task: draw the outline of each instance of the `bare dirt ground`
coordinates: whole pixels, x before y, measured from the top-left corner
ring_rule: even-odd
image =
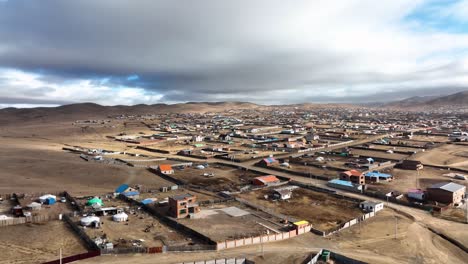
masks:
[[[394,153],[389,153],[378,151],[372,151],[372,149],[367,150],[357,149],[352,149],[351,152],[354,155],[359,155],[365,157],[370,157],[386,159],[395,160],[401,160],[407,158],[409,155]]]
[[[250,184],[254,177],[261,176],[253,172],[236,169],[231,167],[212,164],[210,164],[208,168],[202,169],[197,169],[195,166],[186,168],[182,170],[176,170],[171,176],[187,183],[205,187],[209,190],[218,192],[225,190],[232,190],[230,191],[238,190],[238,186]]]
[[[91,238],[106,236],[108,240],[113,243],[115,247],[132,247],[132,241],[142,239],[144,240],[143,244],[144,246],[153,247],[165,245],[187,245],[191,240],[178,232],[169,228],[162,224],[156,219],[144,212],[140,211],[136,211],[135,214],[129,214],[128,222],[116,222],[112,220],[112,216],[101,216],[100,219],[104,223],[99,229],[91,228],[86,228],[85,231]],[[79,221],[79,217],[75,220]],[[148,232],[144,231],[148,228]]]
[[[219,210],[225,207],[235,206],[239,208],[242,208],[235,203],[231,203],[227,205],[218,205],[212,208],[204,207],[199,214],[207,214],[204,217],[196,219],[180,219],[177,221],[199,232],[215,241],[222,241],[246,237],[257,236],[263,233],[264,234],[267,229],[258,223],[262,223],[272,227],[277,228],[270,223],[252,214],[241,216],[231,216]]]
[[[406,193],[410,189],[419,188],[424,189],[436,183],[452,181],[462,185],[468,186],[468,182],[461,180],[456,180],[450,177],[442,176],[451,172],[452,171],[446,170],[433,168],[425,166],[419,173],[415,170],[406,170],[395,168],[386,170],[385,173],[388,173],[394,176],[394,180],[390,182],[384,182],[369,184],[369,189],[376,190],[385,193],[396,190],[402,193]]]
[[[226,257],[246,257],[262,264],[303,263],[310,252],[317,251],[321,248],[326,248],[338,253],[369,263],[383,264],[404,263],[426,263],[431,264],[448,263],[459,264],[466,263],[467,254],[453,245],[437,236],[411,219],[398,214],[397,240],[394,239],[394,228],[395,218],[392,210],[383,210],[375,217],[367,220],[360,226],[356,225],[336,235],[326,238],[319,237],[310,233],[299,236],[295,238],[273,243],[264,243],[263,248],[263,257],[260,245],[230,249],[217,252],[189,253],[170,253],[151,256],[147,255],[121,256],[117,257],[105,256],[81,261],[77,263],[92,263],[115,264],[133,263],[142,264],[159,263],[164,264],[204,260]]]
[[[332,230],[338,227],[339,225],[364,214],[358,207],[357,203],[346,200],[333,197],[323,193],[316,192],[309,190],[300,188],[294,190],[292,198],[286,201],[279,201],[275,202],[264,198],[264,195],[271,194],[271,190],[267,189],[241,194],[241,197],[253,203],[270,209],[276,212],[297,218],[299,220],[306,220],[310,222],[314,228],[324,231]]]
[[[82,244],[80,240],[63,221],[52,221],[45,224],[28,224],[5,227],[0,229],[0,264],[15,263],[40,263],[51,260],[58,259],[60,247],[64,256],[72,255],[87,252],[86,248]]]
[[[468,170],[468,146],[451,144],[446,144],[439,147],[423,152],[417,154],[411,158],[411,159],[420,161],[425,164],[437,165],[442,166],[446,166],[454,168],[458,168]]]
[[[65,190],[72,191],[76,193],[99,193],[111,191],[119,185],[123,183],[134,184],[141,184],[151,186],[168,186],[172,184],[164,180],[143,168],[136,168],[120,165],[110,165],[84,161],[77,155],[67,153],[61,150],[62,145],[52,142],[36,139],[29,138],[25,139],[0,137],[0,144],[2,144],[2,148],[0,148],[0,166],[3,168],[0,171],[0,193],[23,192],[61,191]]]

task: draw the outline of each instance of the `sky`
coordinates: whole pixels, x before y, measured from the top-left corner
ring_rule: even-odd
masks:
[[[104,105],[174,103],[193,101],[246,101],[263,104],[284,104],[314,102],[342,102],[359,103],[396,100],[416,96],[449,94],[468,89],[468,0],[298,0],[294,1],[274,0],[203,0],[186,2],[167,0],[76,0],[72,1],[50,0],[0,0],[0,107],[22,107],[51,106],[84,102],[92,102]]]

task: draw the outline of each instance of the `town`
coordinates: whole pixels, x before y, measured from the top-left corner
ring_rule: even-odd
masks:
[[[66,121],[27,132],[37,134],[23,141],[33,154],[35,144],[53,146],[55,158],[72,161],[74,168],[56,168],[62,172],[49,171],[68,178],[31,188],[0,195],[0,247],[11,243],[34,244],[32,248],[11,248],[1,261],[16,262],[28,256],[28,263],[66,263],[79,260],[83,263],[112,256],[125,260],[130,256],[159,263],[277,263],[293,259],[299,263],[373,263],[378,256],[400,261],[410,256],[421,257],[434,246],[412,242],[412,236],[425,230],[425,235],[444,242],[455,254],[445,263],[452,263],[467,256],[468,206],[466,192],[468,184],[468,120],[465,113],[446,110],[430,113],[396,111],[354,107],[305,109],[296,107],[277,107],[266,109],[228,109],[224,111],[199,113],[157,113],[109,115],[101,119]],[[273,253],[287,244],[298,251],[285,251],[282,259]],[[47,245],[29,240],[31,234],[46,241]],[[88,166],[87,170],[75,173],[69,171]],[[41,143],[38,135],[50,138]],[[8,140],[6,136],[2,140],[8,150]],[[406,243],[416,243],[405,249]],[[422,252],[410,252],[415,247]]]

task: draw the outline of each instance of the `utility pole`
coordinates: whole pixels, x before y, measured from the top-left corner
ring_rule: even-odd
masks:
[[[396,215],[395,216],[395,230],[394,239],[396,240],[397,239],[397,235],[398,223],[398,219]]]
[[[59,263],[62,264],[62,248],[60,248],[59,253]]]

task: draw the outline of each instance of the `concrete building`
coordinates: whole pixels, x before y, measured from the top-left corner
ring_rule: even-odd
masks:
[[[172,217],[177,218],[184,218],[188,216],[190,214],[194,214],[199,212],[200,210],[199,206],[196,202],[196,196],[186,193],[188,194],[177,195],[169,198],[169,213]]]
[[[384,204],[381,202],[367,201],[363,201],[365,202],[361,202],[359,206],[361,206],[359,207],[365,211],[373,212],[377,212],[383,209],[384,208]]]
[[[347,171],[340,173],[340,179],[344,181],[349,181],[355,184],[365,185],[365,176],[360,171],[354,170],[350,170],[348,171]]]
[[[447,204],[451,204],[460,203],[464,197],[466,192],[466,187],[462,185],[456,183],[450,182],[445,182],[443,183],[438,183],[431,186],[427,188],[428,199],[434,201]]]

